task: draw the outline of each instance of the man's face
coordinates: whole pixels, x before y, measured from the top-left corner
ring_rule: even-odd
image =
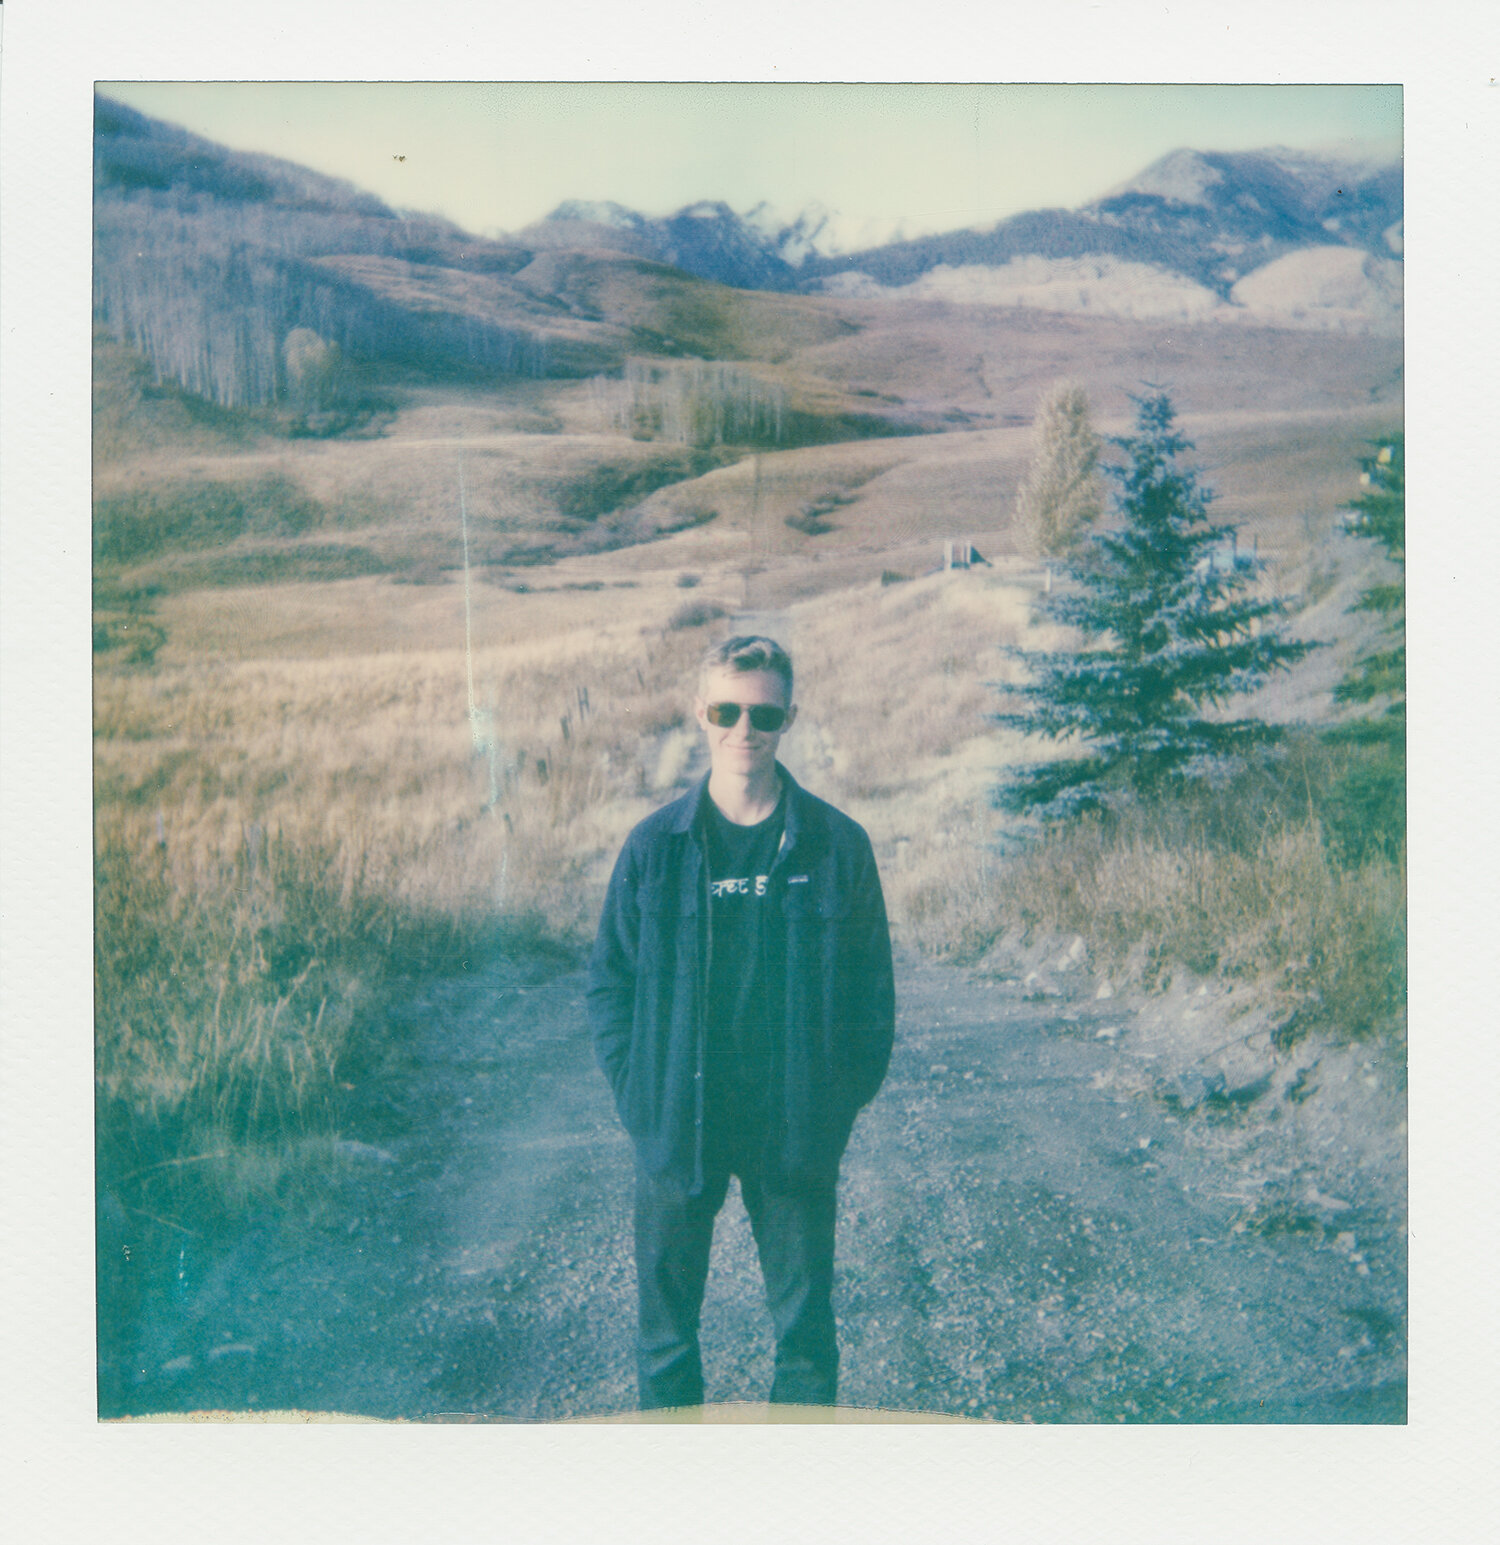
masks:
[[[741,671],[722,666],[706,674],[694,706],[697,719],[707,738],[713,772],[751,778],[769,770],[774,764],[781,736],[795,719],[796,708],[788,704],[782,679],[770,671]],[[773,705],[788,710],[784,724],[776,731],[755,730],[748,709],[757,705]],[[735,723],[728,727],[712,724],[707,715],[709,704],[734,703],[741,708]]]

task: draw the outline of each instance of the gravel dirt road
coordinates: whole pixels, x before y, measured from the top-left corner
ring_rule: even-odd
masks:
[[[1399,1072],[1358,1049],[1301,1048],[1269,1082],[1163,1079],[1153,1066],[1152,1003],[1039,994],[1024,984],[900,958],[898,1040],[889,1081],[857,1126],[842,1178],[837,1299],[844,1362],[840,1400],[851,1406],[1034,1422],[1399,1422],[1405,1419],[1404,1099]],[[339,1174],[317,1207],[318,1222],[265,1210],[218,1244],[158,1229],[107,1207],[101,1230],[101,1413],[295,1410],[446,1421],[558,1420],[620,1413],[633,1405],[629,1152],[587,1045],[580,973],[536,981],[502,965],[414,990],[390,1012],[400,1066],[352,1093]],[[770,1335],[748,1223],[733,1191],[720,1222],[704,1315],[704,1368],[711,1402],[763,1402],[770,1378]]]

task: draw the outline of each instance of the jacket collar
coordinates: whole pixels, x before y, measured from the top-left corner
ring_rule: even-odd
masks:
[[[791,847],[805,830],[811,806],[810,798],[780,761],[775,765],[786,787],[785,834],[784,847]],[[707,790],[711,774],[705,774],[690,792],[677,802],[671,829],[686,834],[697,826],[705,802],[709,797]]]

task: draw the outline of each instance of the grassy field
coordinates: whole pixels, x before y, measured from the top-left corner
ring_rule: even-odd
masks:
[[[796,657],[802,715],[784,750],[794,774],[865,823],[877,846],[899,940],[931,955],[1005,968],[1004,951],[1050,933],[1085,933],[1101,969],[1157,984],[1177,968],[1238,975],[1350,1032],[1387,1024],[1399,1013],[1402,853],[1341,854],[1327,838],[1338,813],[1296,799],[1292,775],[1266,775],[1241,799],[1029,845],[1003,828],[988,795],[1005,763],[1032,752],[988,723],[1009,645],[1046,641],[1033,612],[1042,574],[1018,555],[1010,526],[1037,390],[1058,375],[1090,383],[1101,429],[1117,431],[1139,380],[1168,378],[1224,512],[1269,562],[1269,582],[1316,602],[1301,621],[1337,641],[1281,699],[1286,717],[1326,717],[1331,683],[1362,635],[1345,610],[1370,559],[1336,532],[1360,448],[1399,420],[1395,346],[1367,340],[1163,329],[924,306],[905,318],[845,305],[859,332],[799,301],[776,363],[807,403],[853,412],[865,392],[953,417],[950,432],[738,452],[637,440],[610,425],[608,395],[587,381],[449,388],[407,383],[381,437],[289,441],[250,416],[221,415],[151,383],[122,349],[102,344],[96,394],[96,820],[101,1184],[129,1190],[128,1176],[221,1172],[271,1187],[335,1126],[338,1082],[380,1058],[382,995],[393,974],[453,971],[496,949],[537,964],[577,957],[590,935],[612,858],[632,823],[684,786],[699,764],[688,700],[696,658],[744,611],[772,612]],[[948,537],[973,538],[994,567],[933,575]],[[461,461],[473,576],[464,584],[458,490]]]

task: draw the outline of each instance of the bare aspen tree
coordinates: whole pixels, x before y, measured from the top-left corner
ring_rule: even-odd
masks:
[[[285,352],[288,334],[316,336],[326,347],[325,366],[344,360],[457,361],[490,373],[541,377],[550,369],[546,337],[507,323],[506,317],[414,310],[316,262],[329,253],[383,255],[416,236],[405,221],[330,216],[204,198],[185,211],[165,193],[102,197],[95,206],[94,315],[113,336],[144,354],[159,379],[233,409],[304,398],[306,351],[294,345],[295,363]]]
[[[1017,500],[1017,528],[1025,551],[1040,557],[1065,556],[1100,515],[1103,499],[1098,463],[1101,443],[1090,422],[1088,396],[1082,385],[1064,381],[1052,387],[1040,400],[1036,420],[1034,458]]]
[[[705,446],[761,440],[781,441],[786,392],[780,381],[768,381],[734,364],[697,360],[670,362],[628,358],[616,396],[615,425],[640,439],[656,439],[684,445]]]

